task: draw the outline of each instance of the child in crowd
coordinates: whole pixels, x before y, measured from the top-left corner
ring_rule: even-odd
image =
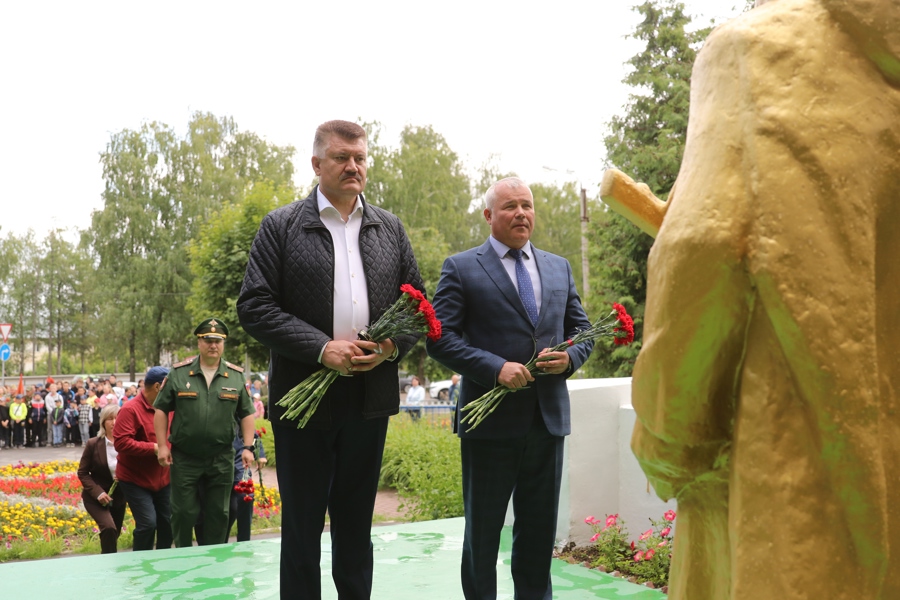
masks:
[[[93,417],[93,409],[88,398],[82,398],[78,410],[79,414],[78,419],[80,434],[81,445],[83,448],[90,438],[90,429]]]
[[[28,420],[31,432],[31,443],[32,447],[44,447],[46,444],[46,437],[48,416],[43,397],[38,393],[33,396]]]
[[[64,432],[64,442],[66,447],[74,447],[76,442],[80,442],[80,435],[78,423],[78,416],[79,416],[77,400],[80,400],[80,396],[76,396],[73,400],[69,401],[68,406],[65,411],[64,418],[65,431]]]
[[[54,406],[50,411],[49,417],[52,435],[52,447],[57,448],[63,446],[63,435],[65,427],[65,413],[67,409],[61,396]]]

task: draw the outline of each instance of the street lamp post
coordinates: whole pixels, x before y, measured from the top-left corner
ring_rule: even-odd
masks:
[[[581,214],[580,218],[581,224],[581,254],[582,288],[581,297],[584,302],[589,294],[589,278],[588,235],[588,225],[590,220],[588,212],[586,190],[583,186],[580,186]],[[544,170],[572,175],[577,174],[572,170],[566,170],[564,171],[543,165]]]

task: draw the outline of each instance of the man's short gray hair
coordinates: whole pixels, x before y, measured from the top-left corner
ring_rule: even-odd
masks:
[[[332,135],[336,135],[345,140],[354,141],[361,138],[367,143],[367,135],[364,129],[356,123],[340,120],[333,120],[324,123],[319,126],[315,133],[313,151],[314,156],[320,158],[324,158],[326,145],[329,139]]]
[[[489,210],[493,210],[493,206],[496,199],[498,189],[502,184],[512,189],[516,189],[520,187],[528,187],[527,183],[519,177],[511,176],[502,179],[494,183],[486,192],[484,198],[485,208]]]

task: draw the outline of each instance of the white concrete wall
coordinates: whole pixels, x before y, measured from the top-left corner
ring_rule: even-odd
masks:
[[[602,520],[607,514],[618,514],[625,522],[632,540],[650,527],[649,518],[660,519],[667,509],[677,510],[674,500],[664,504],[656,495],[640,468],[630,449],[630,440],[636,416],[631,405],[631,379],[627,378],[568,380],[571,400],[572,432],[566,441],[557,538],[561,542],[573,541],[579,544],[587,543],[593,532],[583,519],[590,515]]]

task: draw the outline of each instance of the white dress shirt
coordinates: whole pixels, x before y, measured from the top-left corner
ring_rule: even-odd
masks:
[[[536,262],[534,259],[532,243],[529,241],[521,248],[522,252],[523,261],[532,283],[538,314],[540,314],[542,297],[542,288],[540,276]],[[512,249],[490,235],[489,240],[495,252],[496,252],[518,293],[518,280],[516,274],[516,260],[507,254]]]
[[[117,457],[118,453],[114,446],[113,440],[106,436],[104,436],[105,442],[105,447],[108,465],[111,474],[114,479],[116,475]]]
[[[366,281],[359,244],[359,238],[364,208],[362,202],[357,198],[353,209],[345,223],[339,212],[323,194],[321,190],[317,190],[318,207],[321,220],[331,234],[334,250],[333,339],[352,341],[358,339],[359,332],[369,324],[370,311]]]

